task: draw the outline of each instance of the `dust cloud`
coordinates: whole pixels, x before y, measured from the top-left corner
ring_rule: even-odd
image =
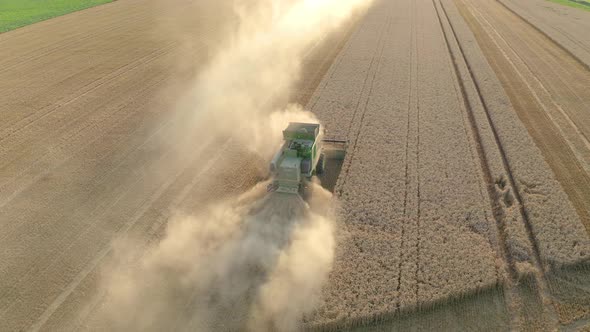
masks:
[[[237,198],[211,205],[200,214],[192,216],[177,216],[170,221],[165,238],[130,268],[124,258],[108,272],[106,281],[109,286],[109,327],[116,330],[189,330],[204,331],[239,330],[262,331],[299,331],[302,316],[312,311],[319,302],[321,287],[330,270],[334,251],[333,220],[328,206],[329,196],[318,184],[311,184],[311,197],[307,203],[296,195],[276,193],[267,194],[263,182],[253,189]],[[117,255],[130,255],[123,246],[117,250]]]
[[[180,103],[192,111],[192,118],[187,124],[200,124],[198,130],[202,136],[233,137],[238,142],[247,142],[248,149],[267,158],[280,142],[281,131],[289,120],[314,120],[313,115],[300,109],[297,105],[285,106],[295,85],[299,81],[303,61],[326,36],[337,29],[356,12],[366,9],[371,0],[243,0],[234,2],[234,16],[239,24],[231,24],[234,28],[216,47],[216,53],[200,71],[193,86]]]
[[[237,330],[256,331],[293,331],[301,329],[302,316],[311,312],[321,303],[321,287],[331,269],[334,251],[334,217],[331,194],[311,181],[308,185],[310,194],[306,201],[296,195],[266,192],[266,183],[260,183],[244,194],[210,204],[189,215],[177,215],[169,220],[165,237],[146,251],[138,252],[129,240],[114,244],[113,262],[103,270],[103,282],[106,294],[104,319],[112,330],[180,330],[213,331]],[[243,148],[268,161],[281,143],[282,131],[290,121],[317,121],[313,114],[305,111],[298,105],[286,105],[290,91],[299,78],[302,62],[325,35],[336,29],[356,11],[366,8],[370,0],[249,0],[234,2],[234,13],[238,20],[222,44],[199,74],[194,85],[179,104],[191,110],[190,120],[183,119],[184,127],[176,127],[185,142],[197,141],[212,144],[233,139],[245,143]],[[225,153],[221,145],[216,153]]]

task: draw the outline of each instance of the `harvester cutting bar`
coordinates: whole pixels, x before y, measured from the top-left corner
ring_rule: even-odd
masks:
[[[330,143],[334,143],[347,144],[348,142],[348,140],[338,139],[322,139],[322,142]]]

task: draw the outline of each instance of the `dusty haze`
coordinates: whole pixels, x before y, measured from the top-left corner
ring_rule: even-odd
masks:
[[[333,224],[328,193],[313,183],[310,205],[297,196],[265,192],[265,183],[261,183],[250,191],[236,198],[214,204],[204,209],[200,214],[192,216],[178,216],[170,220],[165,239],[146,254],[136,253],[125,243],[117,244],[116,255],[119,260],[105,275],[109,296],[107,319],[111,326],[119,330],[144,330],[189,329],[201,331],[232,330],[248,328],[255,331],[277,329],[283,331],[299,330],[302,315],[311,312],[318,303],[321,286],[331,268],[334,247]],[[142,256],[137,264],[132,257],[137,255]]]
[[[284,331],[299,330],[302,316],[312,311],[321,301],[319,296],[322,285],[332,266],[334,243],[331,195],[317,184],[310,184],[311,196],[308,203],[297,196],[265,193],[266,183],[261,183],[250,191],[239,196],[210,204],[190,214],[178,214],[169,221],[165,238],[146,253],[136,251],[131,240],[118,241],[115,245],[114,262],[104,269],[103,282],[107,295],[105,318],[113,327],[122,330],[186,329],[212,331],[220,329],[279,330]],[[185,145],[184,153],[197,153],[204,145],[217,144],[216,155],[223,154],[230,142],[240,144],[245,152],[257,154],[263,160],[268,160],[280,145],[282,129],[291,121],[317,121],[314,115],[304,111],[300,105],[286,105],[290,90],[297,81],[303,59],[327,34],[336,29],[357,10],[365,9],[369,2],[365,0],[281,1],[234,1],[234,15],[239,21],[229,23],[215,53],[201,71],[193,85],[178,103],[180,108],[191,110],[189,118],[171,140],[172,144]],[[216,156],[200,156],[205,162]]]

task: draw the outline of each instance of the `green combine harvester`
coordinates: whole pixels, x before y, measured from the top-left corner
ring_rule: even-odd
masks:
[[[320,175],[324,173],[328,156],[332,158],[343,158],[346,145],[346,141],[337,139],[324,139],[321,130],[320,125],[316,123],[303,123],[291,122],[283,132],[284,144],[272,159],[270,166],[270,172],[273,177],[273,181],[268,187],[268,191],[293,194],[299,194],[303,187],[304,181],[310,180],[313,175]]]

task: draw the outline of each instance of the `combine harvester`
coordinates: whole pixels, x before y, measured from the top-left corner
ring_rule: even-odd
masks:
[[[320,125],[316,123],[303,123],[291,122],[283,132],[284,143],[281,148],[275,155],[270,164],[270,172],[273,179],[267,188],[269,192],[275,192],[291,194],[298,194],[305,198],[306,182],[310,181],[313,176],[318,175],[322,175],[326,170],[326,163],[327,159],[344,159],[344,157],[347,141],[339,139],[324,139]]]

